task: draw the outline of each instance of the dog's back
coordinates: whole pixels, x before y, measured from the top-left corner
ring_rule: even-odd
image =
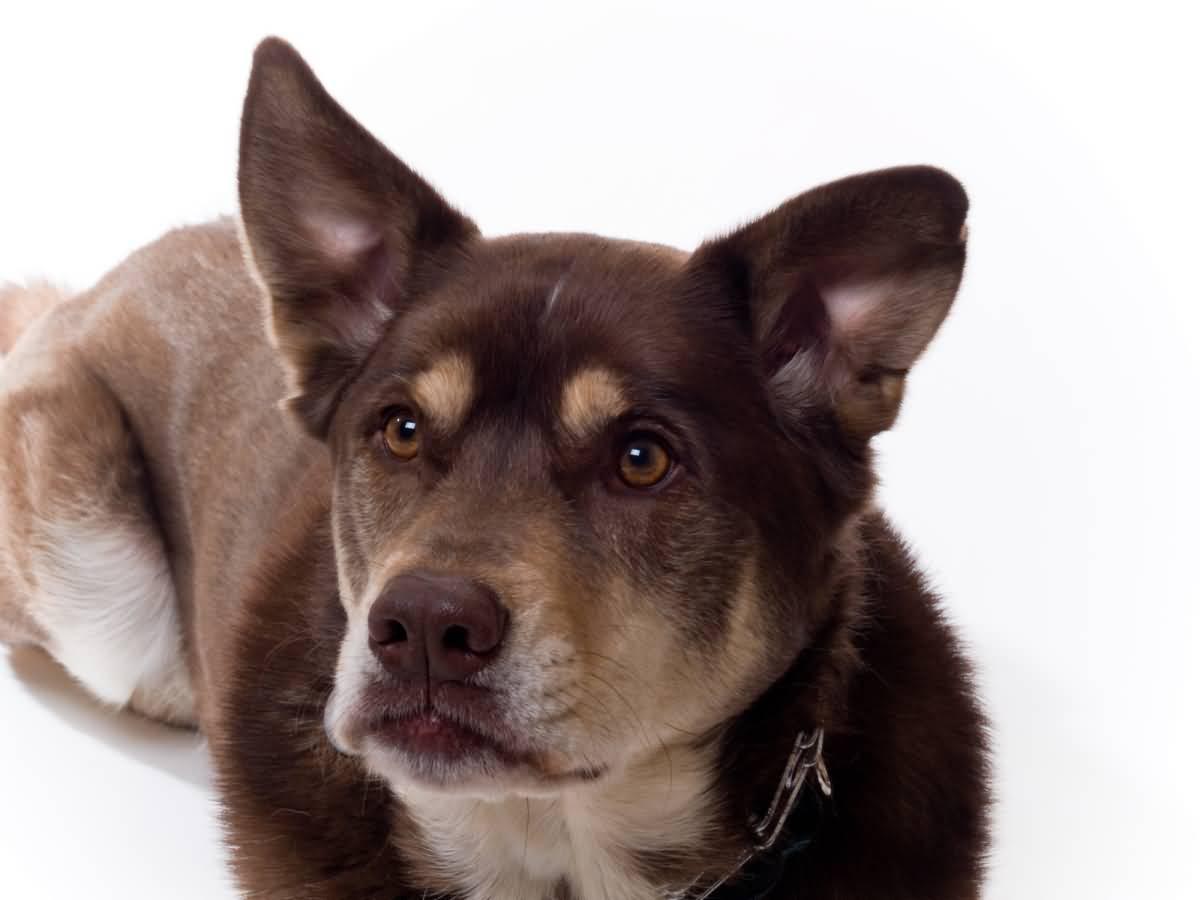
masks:
[[[174,722],[197,722],[196,697],[185,654],[185,634],[195,632],[195,585],[207,585],[216,599],[204,609],[217,622],[226,621],[222,587],[246,576],[254,550],[230,530],[246,526],[255,504],[245,497],[244,485],[256,484],[261,505],[270,503],[270,482],[283,478],[275,457],[248,451],[287,427],[277,406],[283,379],[262,327],[257,290],[246,273],[235,226],[227,221],[176,230],[136,253],[90,290],[71,298],[46,284],[10,288],[0,299],[11,350],[0,363],[0,411],[9,433],[0,447],[0,637],[11,643],[43,643],[97,698]]]

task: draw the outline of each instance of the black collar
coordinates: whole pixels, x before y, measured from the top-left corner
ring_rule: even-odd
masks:
[[[815,815],[797,815],[798,802],[805,784],[812,778],[826,798],[832,794],[832,788],[823,757],[824,731],[819,728],[811,732],[799,732],[772,800],[765,813],[750,822],[753,843],[730,870],[706,885],[702,880],[682,890],[668,895],[667,900],[763,900],[776,885],[790,859],[807,848],[814,840],[816,828]]]

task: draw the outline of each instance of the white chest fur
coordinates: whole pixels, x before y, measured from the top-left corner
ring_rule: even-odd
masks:
[[[571,900],[659,900],[665,886],[649,882],[637,864],[638,853],[684,851],[702,846],[714,823],[712,788],[714,775],[711,754],[674,750],[669,758],[662,756],[630,768],[618,779],[566,790],[553,797],[512,797],[494,801],[405,791],[405,802],[421,828],[439,874],[474,900],[557,900],[563,885]]]

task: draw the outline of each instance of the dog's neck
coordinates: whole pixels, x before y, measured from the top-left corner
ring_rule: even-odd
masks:
[[[408,793],[404,804],[422,832],[428,878],[436,884],[472,900],[661,900],[664,885],[660,874],[651,870],[648,859],[695,859],[720,840],[724,826],[717,788],[719,747],[715,740],[701,747],[675,746],[634,762],[618,776],[564,791],[552,798],[509,798],[496,801]]]

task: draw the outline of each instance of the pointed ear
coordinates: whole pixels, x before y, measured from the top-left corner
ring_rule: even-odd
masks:
[[[397,311],[478,234],[477,228],[383,146],[331,98],[296,51],[283,40],[268,38],[257,48],[243,112],[238,177],[243,234],[249,262],[268,295],[268,327],[292,380],[291,406],[311,433],[323,437],[343,389],[384,333]]]
[[[798,425],[805,418],[831,411],[847,437],[862,441],[891,426],[899,410],[906,375],[945,318],[957,290],[965,258],[967,198],[960,184],[945,172],[927,167],[904,167],[855,176],[808,191],[725,238],[703,244],[690,260],[691,274],[710,289],[714,286],[750,329],[775,408],[785,425]]]

